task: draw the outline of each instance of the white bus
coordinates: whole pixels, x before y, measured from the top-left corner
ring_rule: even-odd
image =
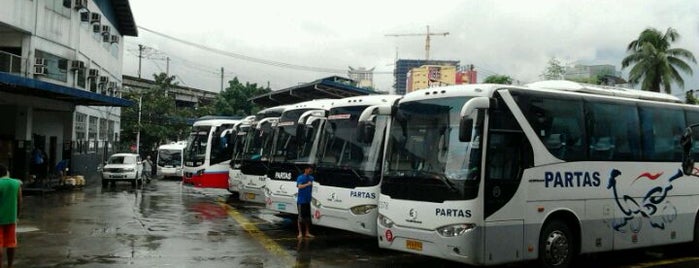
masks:
[[[378,213],[377,206],[378,202],[381,167],[383,160],[383,142],[387,125],[390,120],[389,116],[371,116],[375,109],[382,107],[390,108],[400,96],[396,95],[372,95],[345,98],[337,101],[331,106],[327,119],[324,125],[313,187],[311,208],[313,224],[356,232],[365,235],[376,236],[376,220]],[[368,119],[367,125],[359,122],[362,115]]]
[[[183,183],[197,187],[208,188],[215,188],[228,189],[228,171],[232,153],[233,146],[230,146],[231,135],[233,126],[241,120],[230,117],[224,117],[208,116],[194,122],[184,153]]]
[[[699,108],[681,104],[677,98],[663,94],[616,88],[605,88],[565,81],[544,81],[521,87],[502,85],[465,85],[421,90],[405,95],[393,110],[393,121],[386,142],[386,157],[379,200],[378,239],[380,247],[432,256],[475,265],[489,265],[535,259],[539,259],[544,267],[567,267],[577,254],[608,251],[696,241],[698,236],[699,180],[683,175],[680,138],[686,126],[699,121]]]
[[[288,106],[281,115],[275,130],[265,188],[265,200],[266,208],[274,211],[292,214],[298,214],[296,203],[296,198],[298,190],[296,186],[296,178],[301,172],[302,166],[316,163],[316,156],[318,145],[318,137],[324,121],[326,114],[334,100],[328,99],[312,100]]]
[[[266,175],[268,171],[268,161],[273,139],[274,128],[285,107],[284,105],[265,109],[257,113],[254,122],[245,138],[245,146],[241,154],[240,179],[240,193],[239,200],[246,201],[257,203],[264,203],[264,189],[266,181]]]
[[[161,178],[175,177],[180,178],[183,176],[183,152],[186,145],[186,141],[181,141],[179,142],[174,142],[170,144],[166,144],[159,146],[157,151],[156,168],[156,177]]]
[[[242,160],[242,154],[244,149],[246,138],[250,132],[255,120],[255,116],[249,116],[233,125],[231,133],[231,137],[233,137],[233,146],[231,160],[229,164],[228,177],[228,191],[235,195],[239,195],[240,189],[240,181],[241,175],[240,168]]]

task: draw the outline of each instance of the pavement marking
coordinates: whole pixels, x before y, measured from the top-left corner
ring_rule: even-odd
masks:
[[[289,263],[296,263],[296,258],[291,256],[288,252],[284,249],[274,240],[270,238],[257,228],[255,224],[251,222],[233,207],[225,203],[225,201],[221,198],[219,198],[218,201],[221,206],[227,211],[228,215],[232,218],[247,232],[263,246],[266,250],[279,257],[283,259],[284,262]]]
[[[673,264],[683,263],[684,262],[695,261],[699,260],[699,257],[683,257],[681,258],[671,259],[654,261],[635,264],[634,265],[624,266],[626,268],[637,268],[656,267]]]

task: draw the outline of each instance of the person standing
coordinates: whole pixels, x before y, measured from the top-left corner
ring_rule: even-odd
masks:
[[[143,168],[143,172],[148,182],[150,182],[152,174],[153,163],[149,154],[143,162],[144,167]]]
[[[297,197],[298,219],[298,234],[297,238],[302,240],[303,236],[303,230],[302,226],[305,225],[305,229],[306,233],[305,237],[310,238],[315,237],[310,233],[311,215],[310,206],[312,189],[312,185],[314,178],[311,174],[313,170],[313,166],[309,165],[304,168],[304,173],[297,177],[297,184],[298,192]]]
[[[5,166],[0,165],[0,268],[2,267],[2,259],[3,253],[2,249],[6,249],[7,261],[8,267],[13,267],[14,256],[17,245],[16,230],[17,221],[21,206],[22,199],[21,190],[21,181],[16,179],[10,178],[8,170]]]

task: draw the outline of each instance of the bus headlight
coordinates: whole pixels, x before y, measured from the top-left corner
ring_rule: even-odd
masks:
[[[381,226],[386,228],[390,228],[393,227],[394,223],[394,222],[387,217],[384,216],[380,214],[378,216],[378,221]]]
[[[437,232],[441,235],[445,237],[454,237],[462,235],[468,231],[476,227],[476,225],[474,224],[457,224],[453,225],[450,225],[437,228]]]
[[[374,205],[359,205],[361,206],[357,206],[350,208],[351,212],[356,215],[363,215],[368,214],[371,210],[376,208],[378,206]]]
[[[315,198],[312,198],[311,203],[313,206],[318,208],[322,207],[321,202]]]

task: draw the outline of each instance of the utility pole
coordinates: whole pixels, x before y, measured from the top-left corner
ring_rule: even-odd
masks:
[[[225,68],[221,67],[221,79],[220,84],[221,82],[220,91],[221,92],[223,92],[224,86],[223,88],[224,82],[224,69]]]
[[[166,77],[169,77],[169,66],[170,58],[168,57],[166,57]]]
[[[415,36],[424,36],[426,37],[425,44],[425,61],[429,61],[430,57],[430,46],[431,36],[446,36],[450,33],[449,32],[445,32],[437,33],[430,32],[429,25],[427,25],[426,28],[426,33],[420,33],[398,34],[386,34],[385,36],[390,37],[394,37]]]
[[[142,53],[144,49],[144,46],[140,44],[138,45],[139,49],[139,53],[138,56],[139,60],[138,71],[138,77],[140,80],[141,76],[141,64],[143,56]]]

